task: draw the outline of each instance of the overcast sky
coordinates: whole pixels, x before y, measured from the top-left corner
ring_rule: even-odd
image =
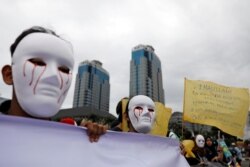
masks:
[[[75,56],[75,62],[74,77],[76,74],[79,63],[85,60],[100,60],[103,64],[103,68],[109,72],[111,89],[110,94],[110,113],[114,114],[116,105],[121,98],[129,95],[129,65],[131,58],[131,49],[138,44],[144,44],[151,45],[155,48],[155,52],[161,60],[163,76],[163,84],[165,91],[165,100],[166,106],[170,107],[175,111],[182,111],[183,105],[184,78],[196,80],[207,80],[228,86],[241,87],[250,88],[250,9],[250,0],[144,0],[1,0],[0,5],[0,66],[11,63],[9,47],[23,30],[34,25],[39,25],[51,28],[64,38],[68,40],[73,44]],[[67,108],[72,107],[75,81],[74,79],[69,92],[62,108]],[[1,96],[11,98],[11,87],[5,85],[1,78],[0,85]]]

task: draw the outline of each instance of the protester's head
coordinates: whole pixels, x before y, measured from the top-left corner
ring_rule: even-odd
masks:
[[[205,140],[203,136],[204,135],[198,134],[195,138],[195,142],[197,147],[202,148],[203,148],[205,144]]]
[[[131,125],[134,131],[140,133],[149,133],[155,121],[156,114],[155,113],[155,105],[152,99],[144,95],[138,95],[131,98],[128,103],[127,109],[126,113],[127,112],[128,121]]]
[[[115,127],[121,126],[122,121],[124,112],[123,111],[124,100],[126,100],[129,98],[125,97],[121,99],[117,104],[116,108],[116,112],[118,116],[118,118],[111,123],[111,129],[114,129]],[[118,128],[121,129],[120,127]]]
[[[58,112],[71,84],[72,76],[72,72],[74,64],[73,51],[70,43],[60,38],[54,31],[41,27],[33,27],[24,31],[17,38],[10,48],[12,59],[12,65],[5,65],[2,70],[3,78],[6,84],[13,85],[13,95],[11,107],[25,112],[27,116],[43,118],[48,118],[54,115]]]
[[[206,146],[211,147],[213,144],[212,138],[208,136],[207,138],[206,136],[205,144]]]

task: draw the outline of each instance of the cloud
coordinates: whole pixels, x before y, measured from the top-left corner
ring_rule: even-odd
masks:
[[[250,87],[250,80],[249,76],[250,66],[250,49],[249,45],[250,37],[250,30],[249,9],[250,1],[244,0],[240,1],[234,0],[212,0],[208,1],[174,0],[148,0],[144,1],[132,0],[116,1],[118,0],[110,0],[103,2],[98,0],[86,1],[77,0],[73,1],[59,0],[52,1],[44,0],[29,0],[23,1],[15,0],[11,1],[3,0],[1,4],[0,16],[1,24],[0,30],[1,34],[0,44],[1,66],[10,62],[9,47],[19,33],[24,29],[34,25],[42,25],[56,30],[61,35],[72,43],[74,48],[76,63],[74,73],[77,74],[77,67],[79,63],[85,60],[100,60],[103,64],[103,68],[109,72],[110,76],[111,91],[110,102],[110,112],[114,114],[116,105],[121,98],[129,95],[129,65],[131,58],[131,49],[138,44],[148,44],[153,46],[162,63],[163,81],[165,92],[166,105],[173,108],[175,110],[182,111],[184,78],[208,80],[229,86],[244,87]],[[72,107],[74,87],[74,80],[70,90],[63,107]],[[0,91],[4,97],[11,95],[11,88],[0,81]]]

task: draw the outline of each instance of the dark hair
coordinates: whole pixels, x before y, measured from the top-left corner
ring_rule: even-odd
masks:
[[[46,28],[39,26],[34,26],[30,28],[25,30],[17,37],[15,41],[10,47],[11,57],[12,57],[15,50],[18,45],[22,39],[26,37],[28,35],[34,33],[45,33],[53,35],[60,38],[61,37],[54,32],[54,31],[47,28]]]
[[[132,98],[131,96],[128,100],[128,101],[125,108],[125,112],[127,115],[128,116],[129,105],[130,101]],[[134,96],[133,95],[133,97],[134,97]]]
[[[129,98],[125,97],[121,99],[118,103],[116,107],[116,112],[118,116],[118,121],[121,122],[122,122],[122,102],[124,99],[128,99]]]
[[[125,97],[121,99],[118,103],[116,107],[116,112],[118,116],[118,118],[111,123],[111,129],[116,130],[114,131],[118,131],[118,129],[116,129],[117,127],[122,121],[123,115],[122,117],[123,114],[122,109],[123,109],[122,105],[122,101],[125,99],[129,99],[126,97]]]

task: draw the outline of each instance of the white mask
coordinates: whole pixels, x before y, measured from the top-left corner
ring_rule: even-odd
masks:
[[[138,95],[136,96],[135,96],[129,101],[128,112],[130,120],[135,130],[140,133],[149,133],[155,121],[155,105],[153,101],[148,97],[143,95]]]
[[[205,144],[205,140],[203,136],[199,134],[200,135],[197,135],[195,140],[196,144],[199,148],[203,148]]]
[[[16,95],[18,101],[23,110],[28,114],[34,117],[48,118],[55,115],[59,110],[64,100],[72,81],[72,72],[74,64],[73,52],[71,45],[67,42],[57,37],[50,34],[42,33],[32,33],[23,38],[17,46],[15,51],[13,55],[12,62],[14,88]]]

